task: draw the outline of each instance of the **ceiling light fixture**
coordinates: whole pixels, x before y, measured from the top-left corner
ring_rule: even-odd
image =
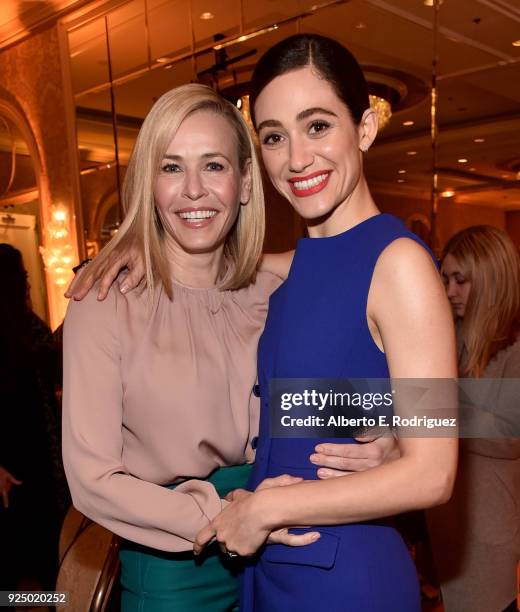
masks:
[[[359,30],[366,29],[366,24],[362,22],[358,22],[355,26],[355,28]]]
[[[217,51],[258,36],[278,29],[280,27],[276,24],[269,27],[258,30],[250,33],[246,35],[242,35],[238,37],[228,41],[224,43],[218,44],[213,46],[213,50]]]
[[[204,12],[200,15],[200,19],[203,20],[210,20],[214,18],[215,17],[213,13],[209,12]]]
[[[467,163],[468,161],[468,159],[466,158],[460,158],[456,161],[458,161],[458,163]]]
[[[405,181],[405,179],[397,179],[397,182],[400,183],[404,183]]]
[[[400,169],[399,171],[398,169],[398,174],[405,174],[406,172],[406,170],[404,169]]]
[[[403,126],[412,126],[414,125],[414,121],[410,120],[407,120],[402,123]]]
[[[516,40],[512,42],[512,45],[516,47],[520,47],[520,39],[518,40]]]
[[[166,62],[170,61],[168,57],[159,57],[161,58],[157,58],[156,61],[158,63],[168,63]]]
[[[485,139],[483,138],[476,138],[472,141],[476,143],[481,143],[485,142]]]
[[[417,153],[417,151],[407,151],[407,155],[412,156],[416,155]]]
[[[446,190],[440,193],[441,197],[446,198],[450,198],[454,196],[455,194],[456,193],[452,190]]]

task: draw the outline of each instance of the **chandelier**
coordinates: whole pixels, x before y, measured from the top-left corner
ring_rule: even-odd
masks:
[[[370,94],[369,96],[370,104],[371,108],[377,113],[378,117],[378,131],[383,130],[390,120],[392,113],[392,108],[390,102],[384,98],[376,95]]]

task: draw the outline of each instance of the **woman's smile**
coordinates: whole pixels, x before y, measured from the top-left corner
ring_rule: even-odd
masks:
[[[175,213],[181,220],[185,226],[191,229],[197,229],[209,226],[218,213],[216,209],[185,208]]]
[[[331,172],[331,170],[324,171],[318,171],[303,177],[296,177],[289,179],[289,183],[292,193],[298,197],[306,197],[317,193],[323,190],[327,186]]]

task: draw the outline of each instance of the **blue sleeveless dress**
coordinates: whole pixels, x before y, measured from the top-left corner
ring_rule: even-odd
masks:
[[[368,219],[340,235],[323,238],[304,238],[299,241],[288,278],[271,297],[265,329],[260,341],[258,359],[261,405],[260,432],[255,463],[249,485],[252,490],[266,477],[273,477],[286,473],[308,479],[316,479],[316,468],[308,459],[319,441],[339,441],[334,439],[269,438],[269,381],[274,378],[387,378],[389,374],[385,356],[373,342],[366,320],[367,299],[374,267],[381,252],[395,239],[406,236],[422,244],[397,218],[384,213]],[[315,543],[304,547],[269,545],[246,567],[242,581],[241,612],[313,611],[320,609],[332,612],[417,612],[421,609],[418,581],[413,562],[400,535],[391,525],[391,520],[383,519],[362,523],[320,527],[321,538]],[[340,441],[356,443],[351,438]]]

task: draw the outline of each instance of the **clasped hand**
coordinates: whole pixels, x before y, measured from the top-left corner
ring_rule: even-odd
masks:
[[[300,483],[304,479],[287,475],[282,475],[278,477],[265,479],[257,488],[254,493],[241,489],[234,490],[225,498],[229,503],[213,521],[199,532],[194,542],[194,553],[199,554],[205,546],[215,540],[219,543],[222,550],[235,553],[241,556],[251,556],[265,543],[282,543],[295,546],[301,546],[309,544],[319,538],[319,532],[311,532],[299,535],[289,534],[287,529],[272,530],[272,526],[266,522],[266,514],[262,509],[260,498],[262,491],[273,487],[286,486]]]
[[[285,474],[276,478],[265,479],[253,493],[240,489],[233,491],[226,499],[230,502],[215,519],[199,532],[194,543],[194,551],[197,555],[208,544],[216,540],[224,551],[229,551],[244,556],[252,555],[265,543],[277,543],[293,546],[304,546],[315,542],[319,537],[319,532],[312,531],[301,534],[291,534],[288,528],[274,529],[265,522],[265,512],[260,511],[257,494],[268,488],[297,484],[303,480]],[[390,435],[381,436],[373,435],[359,438],[360,444],[336,444],[326,443],[317,445],[315,454],[310,457],[311,462],[319,467],[317,474],[320,480],[365,470],[394,460],[399,457],[399,450],[396,440]]]

